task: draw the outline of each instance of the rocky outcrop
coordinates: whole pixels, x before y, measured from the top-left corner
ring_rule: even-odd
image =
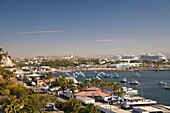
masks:
[[[14,64],[12,60],[8,54],[8,52],[5,53],[4,51],[0,49],[1,50],[0,53],[0,66],[5,67],[13,67],[14,65]]]

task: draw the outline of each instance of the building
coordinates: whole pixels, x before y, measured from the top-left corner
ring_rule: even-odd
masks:
[[[74,59],[74,54],[70,54],[70,56],[61,57],[63,58],[61,59],[69,60]]]
[[[95,87],[91,87],[89,88],[88,88],[79,92],[75,93],[74,96],[89,97],[93,98],[98,101],[108,101],[108,98],[113,97],[118,97],[113,95],[108,91],[102,90],[99,88]]]

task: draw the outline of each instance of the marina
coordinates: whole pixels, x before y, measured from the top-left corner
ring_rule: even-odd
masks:
[[[139,72],[140,76],[141,77],[136,77],[135,79],[140,82],[140,85],[131,85],[128,83],[120,83],[120,79],[121,80],[125,78],[129,81],[131,81],[133,77],[133,73],[134,74],[136,73],[134,72],[116,71],[116,73],[118,73],[120,77],[121,78],[101,78],[97,77],[100,79],[105,82],[106,81],[114,81],[121,84],[124,87],[133,88],[134,90],[138,90],[138,92],[139,96],[140,96],[157,101],[158,104],[161,104],[170,105],[170,97],[169,99],[170,92],[169,90],[165,90],[164,85],[158,85],[157,82],[162,80],[168,84],[166,85],[170,85],[170,71],[143,71]],[[93,71],[82,71],[86,77],[79,76],[78,75],[76,79],[83,82],[86,79],[92,79],[97,76],[98,73],[94,73]],[[115,71],[102,71],[107,74],[111,74],[115,73]],[[58,76],[63,74],[62,73],[54,73],[54,76]],[[72,73],[73,72],[68,73],[71,75]],[[99,72],[100,74],[100,71]]]

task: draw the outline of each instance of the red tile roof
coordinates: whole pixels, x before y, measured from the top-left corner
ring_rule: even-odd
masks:
[[[92,87],[88,88],[80,92],[73,94],[76,96],[94,96],[107,97],[112,95],[110,92],[102,90],[99,88],[95,87]]]

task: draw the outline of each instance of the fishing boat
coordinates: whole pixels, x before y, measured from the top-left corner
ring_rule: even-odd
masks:
[[[158,85],[166,85],[167,83],[161,80],[162,81],[157,82]]]
[[[128,83],[127,79],[125,78],[124,78],[119,82],[124,83]]]
[[[136,80],[131,79],[133,80],[129,83],[132,85],[140,85],[140,83]]]

